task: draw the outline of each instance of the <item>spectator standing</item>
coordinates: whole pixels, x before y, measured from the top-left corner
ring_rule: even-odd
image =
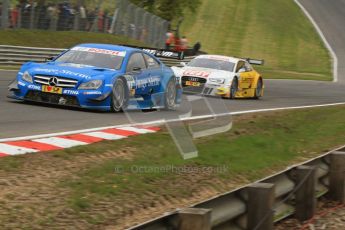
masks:
[[[103,10],[99,10],[98,15],[97,21],[98,27],[98,32],[103,32],[104,26],[104,14]]]
[[[111,18],[110,19],[109,11],[106,9],[104,12],[104,25],[103,32],[109,33],[110,26],[110,22]]]
[[[64,30],[68,29],[70,17],[71,16],[70,12],[70,8],[68,2],[66,1],[64,2],[59,4],[58,10],[59,9],[58,26],[58,30]]]
[[[85,31],[86,30],[87,20],[87,15],[85,7],[82,5],[81,4],[79,8],[80,22],[80,26],[81,30]]]
[[[168,51],[171,47],[171,46],[173,43],[175,39],[174,37],[174,33],[170,31],[168,33],[167,31],[166,37],[166,41],[165,43],[166,47],[165,47]]]
[[[22,21],[21,23],[23,28],[29,28],[30,24],[30,20],[31,10],[32,5],[27,1],[23,1],[22,4],[21,9]]]
[[[60,3],[58,5],[58,13],[57,26],[57,30],[62,30],[64,25],[63,10],[63,5],[64,4]]]
[[[47,18],[48,16],[46,12],[47,12],[47,7],[44,3],[40,1],[37,6],[35,10],[36,11],[35,16],[36,14],[35,21],[35,25],[37,25],[39,26],[34,28],[43,29],[47,29],[49,24],[47,24]]]
[[[20,7],[21,6],[17,5],[11,10],[11,28],[17,28],[18,24],[18,20]]]
[[[88,12],[87,19],[88,20],[87,31],[91,31],[96,15],[96,11],[94,10],[92,10]]]
[[[183,36],[180,42],[181,44],[181,51],[184,51],[188,49],[188,39],[184,36]]]
[[[47,19],[47,28],[51,28],[52,23],[54,19],[53,18],[55,13],[55,9],[53,4],[48,4],[47,11],[46,9]]]

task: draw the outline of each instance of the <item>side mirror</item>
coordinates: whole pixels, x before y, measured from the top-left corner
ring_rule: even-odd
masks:
[[[55,56],[52,56],[45,59],[46,62],[53,61],[55,58]]]
[[[180,64],[183,68],[184,67],[188,65],[184,62],[180,62]]]
[[[139,67],[133,67],[132,71],[135,72],[141,72],[142,69]]]
[[[238,73],[241,73],[246,72],[246,69],[244,68],[242,68],[238,70]]]

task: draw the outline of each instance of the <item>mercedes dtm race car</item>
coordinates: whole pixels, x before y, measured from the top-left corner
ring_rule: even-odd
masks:
[[[173,71],[162,63],[157,57],[161,56],[181,59],[183,54],[168,51],[101,44],[80,44],[64,52],[46,63],[39,63],[29,62],[23,65],[18,73],[16,78],[9,86],[10,93],[9,97],[19,100],[30,101],[94,109],[103,110],[111,110],[116,112],[126,109],[143,109],[162,108],[173,109],[180,103],[181,99],[182,89],[177,81]]]
[[[172,67],[183,88],[183,92],[214,96],[220,96],[224,98],[258,98],[263,96],[264,85],[262,76],[256,71],[254,69],[251,64],[263,65],[263,60],[247,59],[237,58],[218,55],[200,55],[190,61],[188,64],[182,63],[183,67]]]

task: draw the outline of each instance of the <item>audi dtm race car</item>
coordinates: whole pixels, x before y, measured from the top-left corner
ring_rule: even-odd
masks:
[[[16,78],[9,86],[10,93],[9,97],[17,100],[38,102],[102,110],[111,110],[116,112],[126,109],[145,109],[160,108],[173,109],[180,103],[181,99],[182,89],[177,81],[173,71],[162,63],[157,57],[161,56],[179,59],[183,58],[181,53],[159,50],[100,44],[80,44],[64,52],[52,60],[45,63],[39,63],[29,62],[23,65],[18,73]]]
[[[251,66],[251,64],[262,65],[264,60],[247,59],[237,58],[218,55],[200,55],[193,59],[187,64],[182,62],[183,67],[172,67],[183,88],[183,92],[214,96],[220,96],[224,98],[258,98],[263,96],[264,85],[262,76]]]

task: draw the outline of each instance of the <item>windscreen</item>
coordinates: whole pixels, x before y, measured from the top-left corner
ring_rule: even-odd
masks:
[[[228,71],[233,72],[233,71],[235,64],[231,62],[227,61],[210,59],[204,58],[196,58],[194,59],[188,63],[188,66],[194,67],[198,67],[214,69]]]
[[[126,52],[124,51],[117,51],[102,49],[83,47],[74,47],[55,60],[56,62],[65,63],[71,63],[75,64],[95,67],[99,68],[116,69],[120,69]]]

